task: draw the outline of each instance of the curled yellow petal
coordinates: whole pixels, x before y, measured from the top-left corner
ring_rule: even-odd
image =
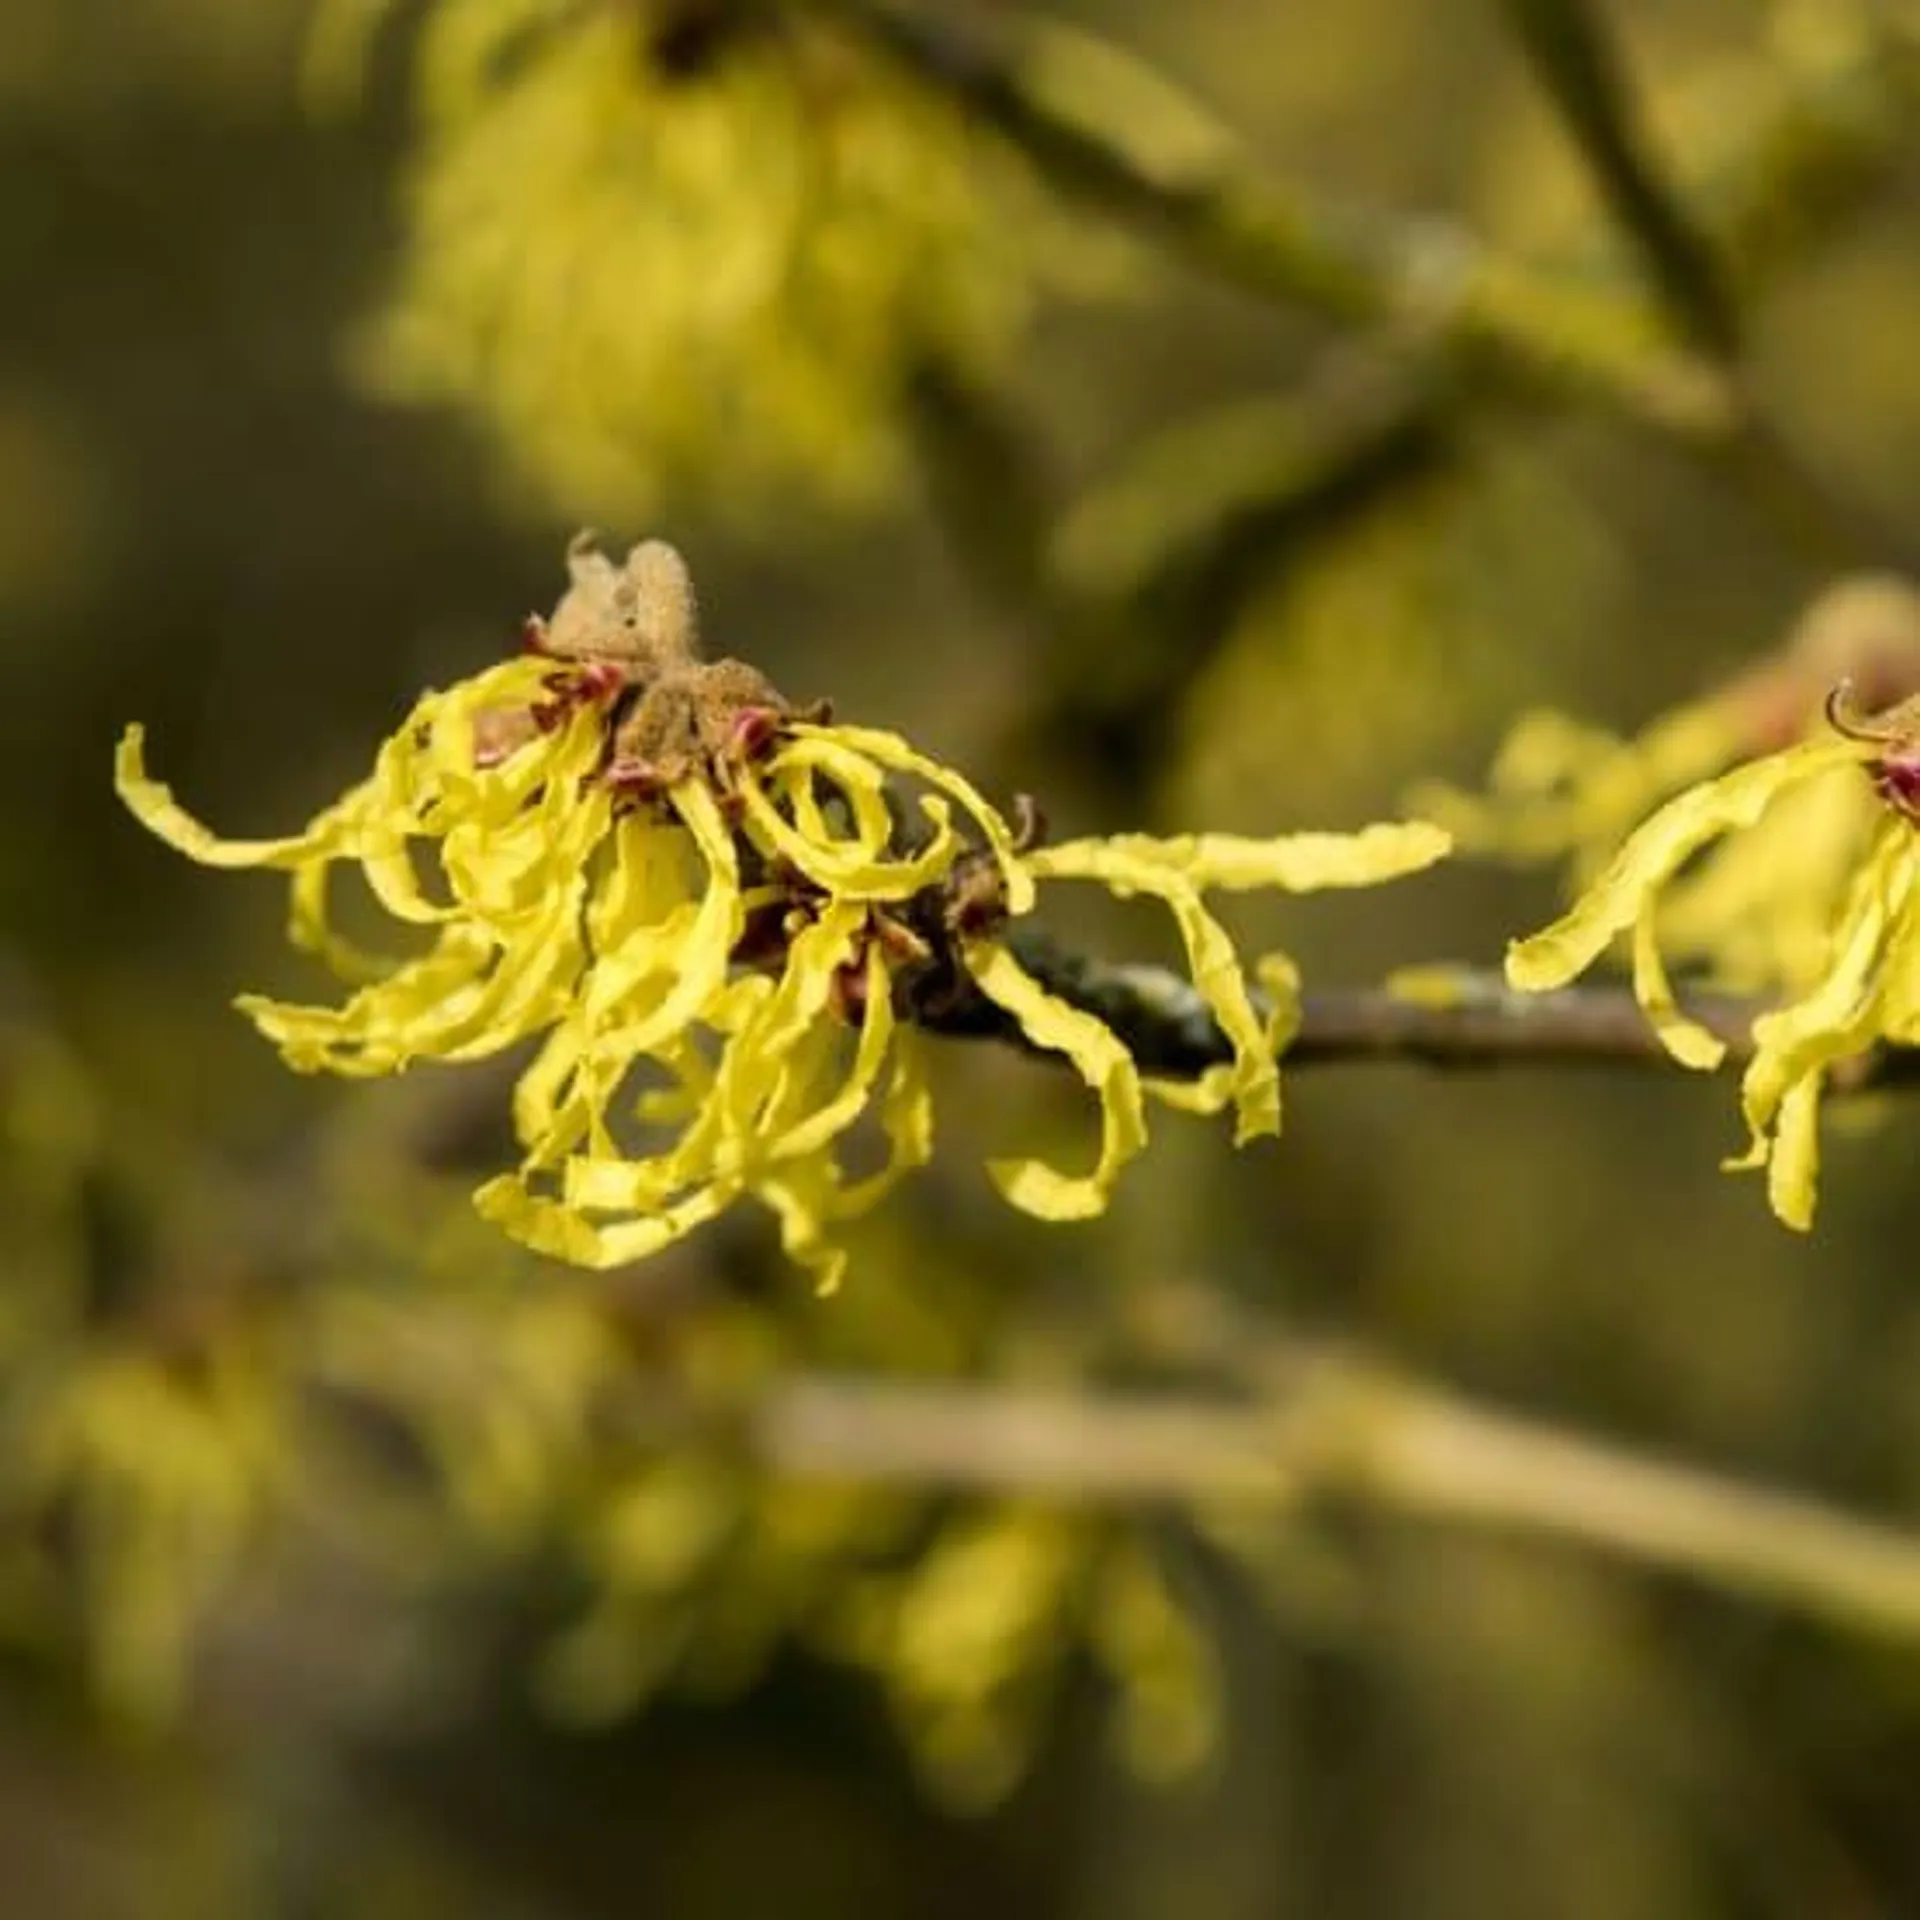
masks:
[[[1287,955],[1274,953],[1261,956],[1255,965],[1255,974],[1268,1001],[1268,1011],[1262,1024],[1261,1051],[1268,1058],[1279,1061],[1298,1030],[1301,1010],[1299,970]],[[1176,1110],[1200,1116],[1215,1115],[1234,1102],[1239,1070],[1233,1061],[1212,1066],[1192,1080],[1146,1077],[1141,1084],[1149,1095]]]
[[[430,1048],[424,1023],[434,1022],[442,1032],[461,1021],[483,991],[494,949],[485,936],[470,927],[446,928],[432,950],[358,990],[339,1008],[290,1003],[255,994],[239,995],[234,1004],[297,1072],[331,1071],[351,1077],[389,1074]]]
[[[1754,1021],[1755,1052],[1741,1083],[1742,1110],[1750,1131],[1750,1148],[1730,1166],[1768,1165],[1770,1205],[1783,1221],[1804,1231],[1812,1222],[1818,1164],[1818,1104],[1825,1077],[1834,1063],[1864,1051],[1885,1029],[1887,1007],[1920,954],[1920,922],[1911,911],[1917,875],[1911,831],[1904,822],[1888,819],[1857,879],[1835,938],[1829,971],[1814,989],[1800,999]]]
[[[879,901],[905,899],[940,879],[952,867],[958,848],[948,813],[935,797],[925,802],[935,830],[927,846],[903,858],[869,850],[867,839],[817,838],[784,818],[764,789],[749,775],[740,786],[748,832],[766,851],[785,859],[808,878],[841,898]]]
[[[1850,741],[1825,738],[1803,743],[1700,786],[1672,800],[1635,832],[1574,908],[1543,932],[1509,946],[1505,970],[1511,985],[1525,992],[1561,987],[1589,967],[1615,937],[1652,909],[1653,895],[1693,852],[1719,835],[1752,824],[1783,790],[1863,755],[1860,746]]]
[[[296,865],[291,879],[287,929],[288,940],[297,950],[311,953],[342,981],[365,983],[384,977],[403,963],[398,958],[368,952],[341,934],[333,927],[328,894],[332,862],[316,860]]]
[[[823,1098],[814,1073],[797,1089],[790,1082],[802,1044],[818,1036],[837,968],[846,957],[862,916],[851,906],[833,909],[794,939],[781,981],[774,992],[757,997],[749,1013],[728,1040],[701,1105],[672,1149],[643,1160],[612,1153],[570,1157],[561,1169],[564,1205],[592,1211],[643,1211],[661,1205],[674,1193],[705,1185],[730,1198],[742,1191],[752,1171],[779,1156],[778,1129],[769,1116],[784,1094],[802,1115]],[[832,1051],[830,1047],[810,1056],[815,1066]]]
[[[960,774],[914,749],[899,736],[884,730],[844,725],[825,727],[798,725],[793,730],[796,742],[831,741],[860,755],[878,766],[912,774],[955,802],[971,818],[1004,873],[1009,909],[1015,916],[1031,911],[1034,897],[1033,881],[1014,845],[1012,832],[1003,816]]]
[[[1104,1212],[1120,1168],[1142,1148],[1146,1136],[1140,1078],[1133,1059],[1104,1023],[1056,998],[1021,967],[1005,946],[985,941],[969,945],[965,954],[966,969],[985,995],[1014,1016],[1022,1031],[1036,1046],[1065,1054],[1100,1100],[1102,1121],[1101,1151],[1092,1173],[1074,1178],[1030,1157],[989,1162],[989,1173],[1010,1204],[1039,1218],[1057,1221],[1084,1219]]]
[[[789,1121],[765,1143],[765,1151],[774,1161],[820,1154],[856,1121],[871,1099],[894,1032],[891,986],[882,950],[876,941],[869,948],[864,962],[862,1020],[853,1060],[841,1087],[823,1100],[809,1089],[800,1101],[801,1115]]]
[[[1769,1207],[1783,1223],[1801,1232],[1811,1231],[1816,1201],[1819,1163],[1819,1111],[1824,1075],[1816,1071],[1799,1080],[1783,1095],[1774,1123],[1774,1134],[1768,1149],[1767,1180]]]
[[[769,785],[793,806],[795,820],[809,840],[824,845],[849,839],[862,858],[879,860],[895,835],[895,819],[886,791],[884,770],[861,754],[829,737],[794,738],[781,743],[767,772]],[[840,836],[828,822],[819,794],[822,776],[850,818],[851,836]]]
[[[645,1259],[716,1216],[724,1207],[726,1197],[711,1190],[698,1191],[677,1205],[650,1215],[596,1226],[571,1207],[530,1193],[518,1178],[506,1174],[484,1184],[473,1197],[476,1210],[484,1218],[529,1249],[583,1268],[605,1270]]]
[[[356,788],[334,807],[322,812],[301,834],[269,839],[236,840],[219,836],[180,806],[167,785],[149,776],[144,765],[144,728],[137,724],[127,726],[116,748],[114,775],[115,791],[140,823],[171,847],[199,863],[222,868],[289,867],[337,853],[364,816],[367,788]]]
[[[707,867],[707,884],[683,936],[660,948],[637,945],[623,961],[620,926],[610,925],[602,933],[613,942],[587,986],[586,1002],[589,1019],[608,1012],[632,992],[640,968],[656,976],[663,961],[672,984],[655,1005],[623,1024],[615,1024],[595,1042],[610,1052],[630,1057],[650,1050],[686,1026],[724,985],[732,952],[745,922],[737,851],[711,791],[697,780],[677,783],[669,797]],[[645,900],[635,899],[635,909],[644,910]]]
[[[878,1169],[845,1187],[838,1202],[847,1216],[868,1211],[908,1172],[931,1161],[934,1139],[934,1106],[925,1049],[911,1027],[895,1029],[892,1066],[879,1109],[880,1126],[888,1147],[886,1157]]]
[[[1279,1073],[1229,935],[1203,904],[1189,871],[1233,870],[1232,861],[1243,858],[1241,842],[1213,869],[1197,851],[1198,840],[1154,842],[1135,835],[1107,841],[1084,840],[1045,850],[1032,863],[1036,872],[1048,876],[1098,879],[1120,896],[1146,892],[1162,900],[1173,914],[1183,942],[1195,988],[1209,1006],[1234,1051],[1234,1062],[1221,1079],[1237,1110],[1236,1145],[1260,1135],[1280,1131]],[[1206,1081],[1194,1097],[1203,1106],[1216,1082]]]
[[[1633,926],[1632,973],[1634,994],[1668,1053],[1682,1064],[1704,1072],[1717,1068],[1725,1057],[1725,1044],[1706,1027],[1681,1013],[1660,951],[1657,918],[1651,910],[1642,912]]]

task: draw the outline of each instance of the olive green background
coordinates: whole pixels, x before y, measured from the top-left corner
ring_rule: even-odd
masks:
[[[182,1715],[137,1729],[99,1713],[72,1658],[22,1644],[0,1669],[0,1841],[8,1909],[44,1920],[176,1916],[961,1915],[1242,1916],[1895,1916],[1920,1907],[1920,1654],[1546,1546],[1352,1520],[1267,1594],[1223,1556],[1192,1550],[1187,1583],[1222,1664],[1223,1740],[1199,1775],[1167,1787],[1132,1780],[1103,1737],[1097,1683],[1070,1673],[1024,1782],[996,1809],[961,1814],[924,1791],[864,1676],[791,1651],[730,1700],[675,1697],[591,1734],[544,1721],[523,1684],[540,1570],[470,1584],[457,1606],[268,1581],[229,1609]],[[11,1030],[57,1035],[105,1103],[121,1187],[92,1223],[99,1338],[121,1338],[128,1298],[199,1290],[233,1251],[232,1197],[256,1187],[297,1242],[318,1199],[269,1184],[314,1126],[401,1090],[295,1080],[225,1007],[234,989],[291,981],[274,887],[190,868],[132,826],[108,786],[116,730],[144,718],[156,769],[224,830],[277,831],[340,790],[419,686],[495,655],[558,591],[568,525],[507,484],[470,419],[382,407],[343,378],[341,340],[392,274],[405,86],[384,62],[365,114],[319,125],[297,106],[291,0],[12,0],[0,41],[0,999]],[[943,1153],[889,1257],[990,1264],[999,1309],[1097,1329],[1131,1290],[1171,1279],[1221,1285],[1289,1324],[1343,1333],[1488,1400],[1899,1520],[1920,1510],[1920,1336],[1912,1114],[1832,1130],[1819,1231],[1790,1237],[1716,1160],[1737,1141],[1730,1087],[1679,1075],[1335,1069],[1292,1081],[1287,1138],[1234,1159],[1219,1132],[1169,1121],[1106,1222],[1070,1231],[1001,1218],[978,1167],[1034,1109],[1071,1127],[1079,1109],[1044,1069],[951,1049],[941,1068]],[[1875,554],[1795,541],[1724,478],[1595,409],[1488,410],[1469,458],[1271,540],[1218,605],[1170,635],[1206,658],[1119,748],[1084,723],[1102,671],[979,569],[923,484],[863,517],[796,498],[790,519],[742,526],[698,504],[660,526],[692,559],[713,644],[953,760],[996,793],[1032,789],[1065,831],[1359,825],[1426,773],[1472,779],[1513,713],[1544,699],[1629,730],[1772,644],[1831,574]],[[1272,167],[1387,206],[1448,209],[1521,247],[1598,230],[1589,188],[1492,5],[1115,3],[1077,9],[1208,98]],[[1006,372],[1006,402],[1035,452],[990,497],[1018,511],[1018,480],[1067,500],[1159,427],[1238,396],[1287,395],[1328,343],[1324,323],[1223,292],[1146,255],[1084,298],[1047,305]],[[1920,452],[1920,185],[1910,153],[1756,311],[1755,382],[1806,455],[1913,551]],[[1463,869],[1358,898],[1250,909],[1242,922],[1330,983],[1442,957],[1484,962],[1554,906],[1552,878]],[[1753,5],[1615,0],[1614,16],[1676,147],[1712,115],[1702,77],[1759,47]],[[765,1222],[746,1221],[680,1263],[769,1287]],[[1144,920],[1087,910],[1090,935],[1159,952]]]

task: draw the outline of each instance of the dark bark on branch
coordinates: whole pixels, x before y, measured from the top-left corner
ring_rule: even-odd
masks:
[[[1546,994],[1516,993],[1495,975],[1463,969],[1416,993],[1380,988],[1333,988],[1304,994],[1300,1030],[1282,1054],[1289,1068],[1388,1060],[1450,1070],[1515,1065],[1561,1068],[1571,1066],[1674,1067],[1630,992],[1620,987],[1573,988]],[[1188,1079],[1232,1058],[1231,1048],[1202,998],[1186,978],[1155,966],[1107,962],[1064,951],[1046,940],[1022,935],[1012,942],[1023,964],[1064,1001],[1094,1014],[1116,1033],[1145,1073]],[[965,986],[914,1012],[929,1031],[1027,1046],[1009,1015]],[[1771,1004],[1759,999],[1703,994],[1686,997],[1685,1010],[1727,1044],[1729,1064],[1742,1065],[1752,1055],[1752,1021]],[[1920,1051],[1887,1048],[1836,1080],[1836,1091],[1920,1081]]]

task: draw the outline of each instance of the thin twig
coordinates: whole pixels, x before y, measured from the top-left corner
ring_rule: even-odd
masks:
[[[1269,570],[1319,526],[1459,455],[1471,408],[1485,384],[1463,379],[1459,340],[1425,319],[1411,347],[1403,324],[1385,356],[1376,337],[1341,343],[1328,380],[1310,379],[1290,398],[1301,417],[1262,476],[1243,474],[1212,525],[1189,510],[1181,541],[1136,540],[1123,595],[1043,568],[1032,538],[1009,537],[1004,503],[979,498],[984,469],[943,442],[934,485],[960,549],[1003,602],[1026,588],[1022,610],[1053,638],[1062,717],[1118,764],[1137,759],[1143,734],[1211,659],[1252,574]],[[1648,251],[1659,228],[1672,306],[1686,284],[1699,331],[1725,332],[1723,258],[1750,299],[1891,172],[1920,113],[1920,35],[1903,22],[1841,7],[1816,52],[1782,64],[1766,104],[1712,157],[1681,156],[1682,179],[1664,187],[1640,154],[1619,86],[1595,82],[1611,57],[1587,34],[1584,114],[1616,173],[1628,165],[1647,177],[1632,191]],[[1244,210],[1281,190],[1217,168],[1204,181],[1159,178],[1127,126],[1061,114],[1029,80],[1059,46],[1042,28],[1023,57],[978,47],[951,24],[909,15],[881,0],[835,0],[844,18],[1011,138],[1055,184],[1157,234],[1174,249],[1279,295],[1346,311],[1317,292],[1321,276],[1288,249],[1300,233],[1347,232],[1351,216],[1275,200],[1261,265],[1225,260],[1207,208],[1217,198]],[[1910,544],[1879,515],[1839,491],[1747,403],[1730,409],[1715,435],[1676,435],[1748,497],[1781,535],[1822,565],[1904,564]],[[1151,438],[1075,522],[1126,511],[1159,480],[1167,449]],[[964,436],[966,447],[1021,441],[1018,425],[991,417]],[[1517,395],[1542,404],[1577,393],[1580,383],[1531,381]],[[1401,259],[1415,259],[1439,229],[1421,222],[1402,233]],[[1375,292],[1367,314],[1406,319],[1392,292]],[[1508,0],[1516,9],[1563,14],[1573,0]],[[1702,210],[1677,241],[1680,196]],[[962,396],[985,417],[999,401],[978,391]],[[1364,250],[1370,259],[1389,229],[1373,222]],[[1499,373],[1498,354],[1479,353],[1473,370]],[[1366,378],[1353,378],[1357,351],[1375,356]],[[1557,73],[1576,63],[1577,45],[1559,50]],[[1516,309],[1524,331],[1537,316],[1524,300]]]
[[[772,1386],[747,1417],[746,1445],[771,1468],[788,1475],[886,1481],[1126,1505],[1201,1504],[1222,1499],[1342,1505],[1504,1533],[1544,1536],[1717,1587],[1747,1592],[1837,1624],[1908,1640],[1920,1638],[1920,1535],[1848,1516],[1796,1495],[1757,1488],[1529,1420],[1483,1410],[1348,1352],[1297,1349],[1285,1379],[1255,1404],[1189,1395],[959,1387],[832,1376],[797,1377]]]
[[[1610,210],[1641,252],[1651,280],[1682,335],[1714,359],[1732,360],[1741,336],[1740,316],[1721,260],[1678,189],[1655,161],[1639,117],[1625,60],[1591,0],[1503,0],[1510,25],[1589,168]]]
[[[999,44],[936,11],[919,12],[887,0],[813,0],[1024,154],[1053,185],[1150,234],[1170,252],[1253,294],[1310,306],[1346,325],[1389,325],[1443,345],[1516,384],[1598,397],[1684,441],[1710,443],[1733,427],[1738,409],[1713,367],[1665,341],[1645,306],[1630,297],[1506,257],[1454,222],[1359,211],[1253,170],[1201,107],[1155,75],[1152,88],[1189,128],[1208,127],[1207,141],[1187,140],[1176,162],[1154,151],[1100,80],[1111,51],[1089,72],[1088,39],[1033,18]]]
[[[1912,154],[1920,118],[1920,21],[1910,9],[1844,0],[1809,17],[1803,7],[1791,20],[1781,7],[1772,39],[1779,48],[1774,86],[1763,104],[1747,115],[1721,113],[1713,130],[1716,149],[1689,168],[1689,195],[1745,294],[1844,230],[1844,214],[1866,202],[1870,188],[1888,178],[1902,154]]]
[[[1306,992],[1298,1031],[1282,1055],[1289,1068],[1397,1060],[1446,1070],[1507,1065],[1669,1067],[1674,1064],[1626,988],[1585,987],[1540,994],[1515,992],[1496,975],[1449,968],[1416,989],[1342,988]],[[1064,950],[1039,937],[1019,936],[1013,941],[1023,965],[1063,1000],[1095,1015],[1119,1037],[1145,1073],[1189,1079],[1234,1056],[1205,999],[1184,976],[1156,966],[1108,962]],[[923,1027],[942,1034],[1026,1044],[1006,1013],[962,984],[915,1011]],[[1684,999],[1685,1011],[1725,1043],[1728,1063],[1740,1066],[1753,1055],[1752,1021],[1772,1003],[1740,996],[1697,994]],[[1909,1083],[1920,1077],[1920,1050],[1886,1049],[1835,1084],[1842,1091]]]

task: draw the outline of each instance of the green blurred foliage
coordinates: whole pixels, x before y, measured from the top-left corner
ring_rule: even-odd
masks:
[[[513,1256],[465,1208],[501,1101],[449,1076],[357,1089],[284,1077],[223,1004],[241,984],[298,988],[274,886],[223,885],[165,856],[113,808],[106,775],[119,723],[146,718],[185,797],[236,831],[289,825],[340,788],[421,685],[495,656],[554,590],[562,540],[583,512],[687,547],[718,645],[1047,807],[1062,831],[1352,825],[1431,774],[1470,784],[1518,710],[1550,702],[1626,735],[1767,652],[1832,573],[1915,550],[1915,155],[1817,210],[1817,247],[1753,308],[1755,381],[1797,443],[1893,532],[1893,554],[1794,537],[1728,473],[1591,410],[1476,405],[1345,470],[1323,450],[1377,401],[1328,324],[1158,268],[863,54],[809,51],[806,86],[760,41],[673,89],[637,55],[623,9],[398,7],[354,110],[316,120],[300,103],[308,17],[296,0],[25,0],[0,18],[0,197],[14,270],[0,322],[0,1844],[19,1911],[68,1918],[792,1913],[1417,1916],[1899,1914],[1920,1905],[1920,1678],[1900,1654],[1545,1547],[1265,1508],[1154,1516],[925,1493],[869,1476],[786,1482],[744,1456],[730,1421],[772,1382],[839,1373],[1035,1384],[1186,1379],[1140,1330],[1165,1289],[1197,1278],[1291,1321],[1338,1329],[1492,1397],[1899,1517],[1920,1511],[1909,1116],[1894,1105],[1832,1152],[1820,1237],[1791,1240],[1712,1165],[1733,1142],[1723,1092],[1672,1078],[1440,1077],[1395,1067],[1295,1080],[1281,1146],[1235,1161],[1199,1130],[1168,1129],[1104,1222],[1044,1232],[1000,1214],[978,1169],[988,1133],[1077,1140],[1076,1094],[1022,1058],[955,1044],[939,1063],[945,1153],[921,1191],[865,1227],[842,1298],[798,1297],[758,1227],[727,1228],[605,1286]],[[1617,272],[1589,187],[1491,6],[1297,10],[1090,0],[1070,11],[1212,101],[1262,160],[1339,194],[1454,215],[1540,257]],[[1617,0],[1654,126],[1712,182],[1738,161],[1756,101],[1852,7],[1802,4],[1771,41],[1732,0]],[[1261,925],[1325,982],[1449,956],[1484,962],[1552,905],[1554,878],[1464,868],[1440,884]],[[540,13],[553,49],[421,117],[422,28]],[[928,411],[928,360],[949,399],[996,408],[984,492]],[[373,337],[392,385],[475,407],[397,408],[347,375]],[[1141,922],[1095,902],[1072,932],[1130,952]],[[567,47],[598,107],[581,117],[547,64]]]

